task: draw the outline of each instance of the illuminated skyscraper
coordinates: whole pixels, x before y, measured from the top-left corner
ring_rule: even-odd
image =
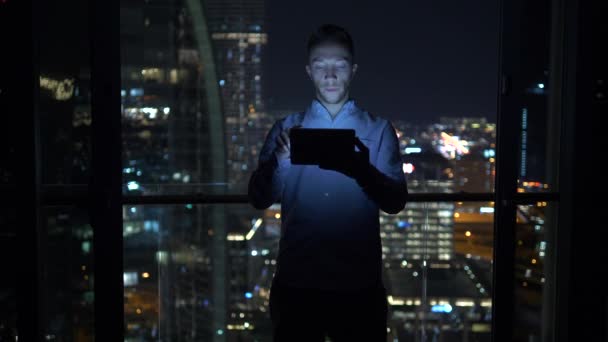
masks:
[[[126,193],[167,194],[190,192],[198,190],[213,194],[218,188],[208,184],[225,184],[225,154],[221,100],[211,41],[204,10],[198,1],[143,2],[123,1],[121,5],[122,96],[123,112],[123,173]],[[175,341],[208,340],[224,340],[222,331],[226,325],[226,260],[224,211],[222,206],[187,205],[158,206],[135,206],[123,211],[125,256],[125,294],[126,337],[148,336],[155,339]]]
[[[227,168],[229,185],[234,192],[245,193],[249,175],[257,165],[257,158],[264,140],[268,118],[264,102],[263,85],[263,57],[267,42],[264,19],[265,13],[265,0],[257,0],[237,1],[233,0],[205,0],[204,4],[214,49],[214,54],[221,93],[225,123],[225,133],[227,152]]]
[[[410,202],[403,211],[395,215],[388,215],[382,214],[380,218],[382,234],[383,252],[385,260],[391,264],[399,264],[404,260],[408,262],[427,260],[439,260],[448,261],[453,258],[453,237],[454,203],[428,203]],[[426,180],[424,191],[433,192],[449,192],[453,186],[453,181]],[[410,192],[420,192],[420,181],[410,180],[408,186]]]

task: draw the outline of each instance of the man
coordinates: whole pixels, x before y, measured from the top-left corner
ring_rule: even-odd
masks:
[[[390,214],[396,214],[404,208],[407,196],[407,190],[397,136],[390,122],[361,110],[349,96],[349,87],[358,67],[354,62],[353,42],[347,31],[334,25],[323,25],[309,38],[306,71],[316,89],[316,97],[306,112],[292,114],[276,122],[268,134],[260,155],[258,168],[251,176],[248,195],[253,207],[263,210],[276,202],[281,201],[281,235],[276,270],[270,292],[270,311],[275,342],[324,342],[327,335],[335,342],[347,341],[386,342],[387,308],[386,293],[382,280],[382,256],[379,232],[379,209]],[[355,129],[358,150],[351,160],[325,165],[292,165],[290,161],[289,129],[300,126],[304,128],[330,128]]]

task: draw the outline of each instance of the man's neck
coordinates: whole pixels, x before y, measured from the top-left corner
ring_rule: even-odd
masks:
[[[348,100],[349,96],[345,96],[343,100],[338,103],[334,104],[327,103],[323,101],[320,97],[317,97],[317,100],[327,109],[331,116],[333,120],[340,111],[343,106]]]

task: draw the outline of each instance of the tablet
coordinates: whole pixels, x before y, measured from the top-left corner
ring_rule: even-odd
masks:
[[[350,158],[349,154],[355,153],[355,129],[331,129],[309,128],[294,128],[290,130],[290,146],[291,144],[290,156],[292,164],[307,165],[317,165],[324,164],[328,162],[336,162],[343,158]]]

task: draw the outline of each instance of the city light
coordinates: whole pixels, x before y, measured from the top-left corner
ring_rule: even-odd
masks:
[[[438,152],[447,159],[455,159],[457,155],[458,157],[469,153],[469,150],[467,146],[468,142],[464,140],[460,140],[459,136],[453,136],[445,132],[441,132],[441,145],[438,146]]]
[[[387,295],[387,300],[390,306],[391,305],[404,305],[405,303],[406,302],[402,299],[393,297],[394,296],[389,295],[388,297]]]
[[[419,147],[406,147],[404,151],[406,155],[407,154],[420,153],[422,152],[422,149]]]
[[[158,109],[157,108],[149,107],[144,107],[140,110],[144,113],[148,114],[151,117],[149,118],[154,118],[156,115],[158,111]]]
[[[137,272],[123,272],[123,286],[125,287],[130,286],[134,286],[138,284],[138,276]]]
[[[452,306],[449,304],[436,304],[438,305],[433,305],[431,309],[432,312],[441,313],[450,313],[452,310]]]
[[[414,172],[415,168],[413,164],[409,163],[403,163],[402,169],[405,174],[410,174]]]
[[[128,181],[127,186],[128,190],[132,191],[137,190],[140,188],[139,184],[137,182],[133,181],[129,182]]]
[[[232,233],[227,235],[227,240],[230,241],[244,241],[246,237],[241,234],[236,234]]]
[[[143,96],[144,92],[145,91],[141,88],[131,88],[129,92],[130,96],[135,97],[139,96]]]
[[[57,80],[50,78],[41,76],[39,79],[40,88],[48,90],[52,93],[53,98],[57,100],[64,101],[70,99],[72,96],[74,91],[75,85],[74,86],[75,80],[73,79],[69,79]]]
[[[399,229],[400,228],[406,228],[410,226],[411,225],[407,222],[402,220],[400,220],[397,225]]]
[[[234,32],[216,32],[211,35],[212,40],[230,40],[245,41],[245,44],[266,44],[267,40],[267,33],[256,33]]]
[[[147,272],[143,272],[142,274],[142,278],[149,278],[150,276],[151,275]]]
[[[258,218],[254,224],[249,232],[247,233],[246,238],[247,240],[251,240],[251,239],[254,235],[259,227],[260,227],[263,221],[261,218]]]
[[[455,303],[456,306],[463,307],[471,307],[475,305],[474,301],[470,300],[457,300]]]
[[[471,236],[471,232],[470,231],[466,231],[465,234],[465,236],[470,237]]]
[[[490,158],[495,157],[495,150],[493,149],[484,149],[483,152],[483,156],[486,158]]]

